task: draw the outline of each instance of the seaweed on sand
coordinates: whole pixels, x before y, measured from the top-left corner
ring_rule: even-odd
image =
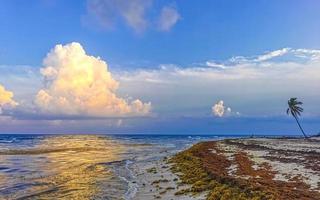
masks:
[[[204,160],[203,158],[209,155],[204,155],[209,149],[213,149],[217,152],[221,151],[215,147],[213,143],[202,142],[195,145],[189,149],[179,153],[170,159],[170,163],[172,164],[171,170],[178,175],[181,181],[181,184],[186,184],[190,185],[190,188],[181,190],[175,193],[175,195],[190,194],[196,195],[203,192],[207,192],[207,200],[214,200],[218,199],[223,200],[264,200],[275,199],[272,195],[264,193],[263,191],[255,190],[252,188],[248,187],[234,179],[229,178],[225,169],[230,164],[226,158],[218,153],[214,154],[214,160]],[[211,172],[215,169],[215,173]]]

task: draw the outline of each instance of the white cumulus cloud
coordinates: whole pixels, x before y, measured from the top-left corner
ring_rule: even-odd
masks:
[[[223,100],[218,101],[216,104],[215,103],[212,107],[212,112],[215,116],[222,117],[226,115],[231,113],[231,109],[230,107],[226,107],[224,104]]]
[[[18,105],[18,103],[13,100],[13,96],[14,96],[13,92],[9,91],[4,88],[4,86],[0,85],[0,113],[2,113],[2,109],[5,108],[12,108]]]
[[[131,101],[118,97],[115,92],[118,88],[119,84],[112,76],[108,69],[107,63],[102,60],[98,57],[87,55],[85,51],[79,43],[71,43],[66,45],[56,45],[47,55],[43,62],[44,67],[40,69],[44,79],[44,88],[39,91],[36,96],[35,102],[39,109],[44,113],[70,115],[92,116],[99,117],[141,116],[149,114],[151,107],[151,103],[144,103],[138,99]]]
[[[166,6],[162,8],[160,16],[158,22],[158,26],[159,30],[164,31],[169,31],[178,21],[181,18],[180,15],[177,10],[173,7]]]

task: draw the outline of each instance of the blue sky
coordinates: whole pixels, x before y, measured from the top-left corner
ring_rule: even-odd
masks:
[[[162,133],[168,132],[211,133],[248,133],[254,132],[268,134],[299,133],[293,120],[285,116],[286,100],[293,95],[305,102],[305,112],[303,120],[308,132],[320,132],[319,123],[320,110],[318,105],[319,99],[320,48],[319,1],[313,0],[302,1],[292,0],[272,1],[268,0],[250,1],[207,0],[201,1],[134,0],[129,3],[125,0],[96,0],[74,1],[51,0],[35,1],[12,1],[0,2],[0,84],[13,93],[15,106],[2,105],[1,132],[128,132],[139,132]],[[88,85],[67,86],[57,92],[56,85],[62,81],[69,82],[75,81],[60,71],[53,75],[52,68],[68,70],[70,76],[81,78],[73,64],[83,65],[76,60],[70,61],[70,57],[61,57],[62,52],[72,52],[83,59],[85,63],[98,62],[98,68],[93,64],[84,65],[95,69],[109,77],[95,83],[90,94],[97,95],[96,100],[104,105],[109,105],[111,100],[103,99],[96,94],[117,95],[111,105],[119,110],[106,110],[101,114],[96,107],[85,107],[87,101],[68,109],[57,103],[57,99],[53,99],[49,106],[43,102],[45,97],[38,94],[42,90],[51,97],[64,98],[70,105],[87,98],[84,93],[77,97],[73,92],[88,89]],[[222,116],[216,115],[212,109],[222,107],[224,112]],[[73,96],[64,96],[71,91]],[[96,73],[83,68],[85,72]],[[39,126],[48,127],[44,131]],[[97,74],[92,78],[98,81]],[[99,59],[108,64],[99,63]],[[108,91],[98,89],[106,87]],[[65,64],[64,60],[68,60],[69,65]],[[63,44],[61,48],[56,44]]]
[[[83,18],[87,15],[87,1],[64,1],[46,0],[44,1],[3,1],[0,9],[1,43],[1,52],[0,57],[4,64],[19,64],[40,65],[43,58],[49,49],[56,44],[76,41],[81,43],[91,54],[100,56],[115,64],[126,64],[134,62],[141,63],[147,62],[156,63],[167,63],[186,64],[211,59],[223,60],[236,55],[250,56],[264,52],[285,47],[318,49],[320,42],[319,35],[320,29],[318,21],[320,15],[319,11],[320,2],[311,0],[303,1],[294,0],[272,1],[261,0],[257,1],[204,1],[197,3],[190,1],[153,1],[152,7],[146,11],[146,18],[151,22],[161,10],[161,6],[173,5],[182,17],[169,32],[158,32],[151,24],[142,34],[137,34],[120,19],[115,22],[111,30],[104,29],[95,24],[85,25]]]

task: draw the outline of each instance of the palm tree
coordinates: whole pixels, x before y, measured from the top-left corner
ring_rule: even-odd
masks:
[[[303,112],[303,108],[301,107],[300,107],[303,103],[297,100],[297,98],[290,98],[288,101],[288,105],[287,114],[289,115],[291,114],[295,119],[299,127],[305,138],[307,138],[307,136],[301,126],[298,120],[298,118],[301,114]]]

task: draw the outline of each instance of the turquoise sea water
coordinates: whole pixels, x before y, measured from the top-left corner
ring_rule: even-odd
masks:
[[[138,186],[133,183],[135,178],[129,167],[137,162],[147,162],[157,159],[165,155],[171,155],[197,142],[205,140],[215,140],[225,138],[221,136],[155,135],[13,135],[0,135],[0,199],[110,199],[130,199],[134,196]]]

